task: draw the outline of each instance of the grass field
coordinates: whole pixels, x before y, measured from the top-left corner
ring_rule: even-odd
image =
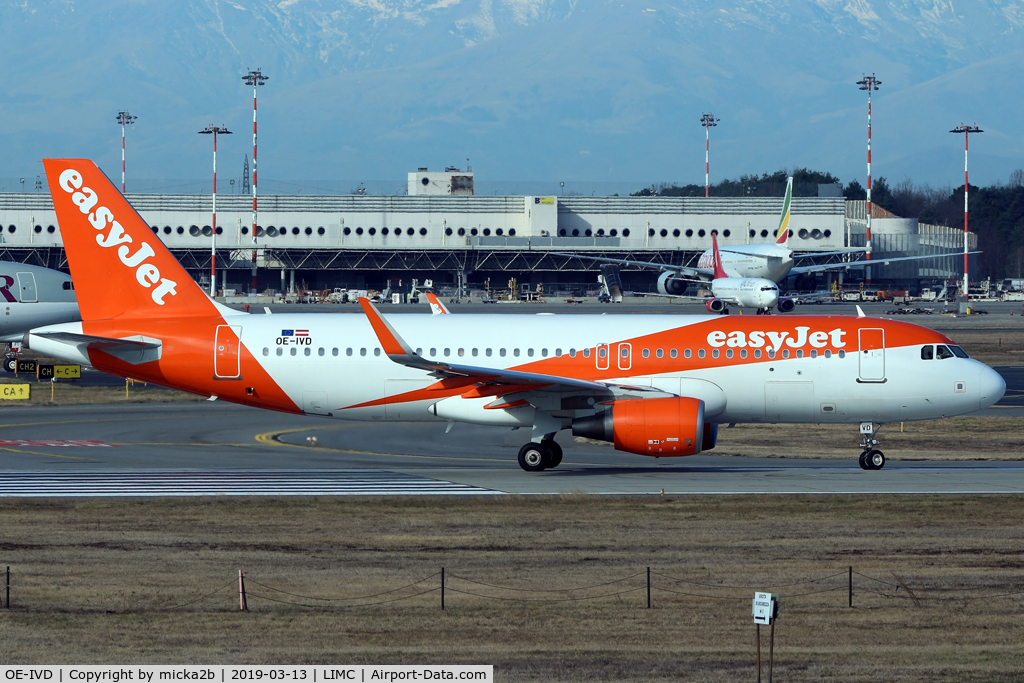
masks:
[[[781,681],[1016,681],[1024,674],[1024,500],[1020,497],[780,497],[608,498],[565,496],[556,498],[454,499],[204,499],[133,501],[0,501],[0,565],[12,565],[14,609],[0,611],[0,637],[5,663],[493,663],[498,680],[753,681],[754,631],[749,605],[755,588],[779,593],[782,607],[776,634],[776,677]],[[237,611],[237,572],[241,568],[248,578],[250,612]],[[439,610],[439,570],[447,569],[446,611]],[[645,569],[653,570],[653,609],[646,609]],[[847,571],[855,569],[854,609],[847,607]],[[315,600],[377,594],[395,588],[395,592],[358,600]]]

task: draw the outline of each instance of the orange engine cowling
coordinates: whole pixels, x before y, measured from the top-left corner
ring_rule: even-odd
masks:
[[[572,422],[573,435],[614,442],[615,449],[643,455],[665,457],[694,455],[702,451],[706,431],[704,421],[704,400],[688,397],[618,400],[609,410],[590,417],[578,418]]]

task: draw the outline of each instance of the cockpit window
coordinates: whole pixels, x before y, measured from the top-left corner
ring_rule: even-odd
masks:
[[[943,345],[937,345],[936,347],[937,355],[937,359],[941,360],[955,357],[954,355],[947,346]]]
[[[956,357],[963,358],[969,358],[968,354],[960,347],[955,345],[950,345],[949,348]]]
[[[921,360],[932,360],[934,357],[933,345],[926,345],[921,348]]]

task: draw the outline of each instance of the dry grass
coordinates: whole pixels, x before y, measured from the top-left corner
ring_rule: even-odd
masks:
[[[292,663],[494,663],[499,680],[672,680],[729,681],[752,678],[754,646],[749,601],[756,586],[782,595],[782,613],[776,635],[778,680],[851,681],[1019,680],[1024,668],[1023,595],[979,599],[1024,589],[1024,500],[1020,497],[769,497],[616,498],[565,496],[559,498],[445,499],[216,499],[133,501],[0,501],[0,562],[13,565],[15,609],[0,615],[0,638],[7,663]],[[390,604],[364,605],[383,598],[329,604],[320,610],[270,602],[257,593],[303,603],[313,601],[270,592],[255,582],[305,596],[357,596],[395,588],[434,574],[443,564],[449,573],[448,610],[440,612],[437,592]],[[239,613],[232,581],[241,567],[250,579],[250,613]],[[846,565],[881,582],[857,577],[854,609],[846,608]],[[655,571],[654,609],[644,609],[643,572],[647,565]],[[457,590],[510,598],[577,598],[569,603],[482,599]],[[622,584],[568,592],[542,592],[594,584],[640,573]],[[451,575],[538,592],[520,593],[471,584]],[[166,610],[222,586],[225,590],[188,608]],[[896,587],[896,575],[916,594],[918,606]],[[816,584],[785,584],[836,573],[841,575]],[[584,600],[626,588],[640,589],[621,596]],[[670,583],[661,573],[708,585]]]
[[[966,330],[945,330],[945,334],[962,346],[971,357],[990,365],[1017,365],[1024,364],[1024,331],[1018,330]]]

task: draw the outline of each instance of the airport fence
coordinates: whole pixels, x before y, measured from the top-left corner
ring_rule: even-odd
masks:
[[[886,578],[858,571],[849,566],[844,570],[825,575],[776,583],[765,580],[756,585],[694,580],[650,568],[594,583],[557,588],[532,585],[509,585],[450,571],[446,568],[401,585],[367,593],[326,595],[317,595],[255,579],[241,571],[229,581],[214,589],[172,604],[138,606],[136,611],[219,610],[229,609],[271,611],[277,609],[295,609],[329,611],[364,608],[416,601],[418,606],[433,604],[438,609],[486,603],[517,603],[521,605],[572,603],[581,604],[612,600],[617,607],[651,609],[661,602],[675,604],[702,601],[729,602],[750,602],[754,591],[772,591],[781,603],[837,593],[836,606],[854,608],[855,598],[881,598],[917,608],[955,605],[962,608],[974,603],[998,600],[1024,599],[1024,580],[982,585],[934,585],[922,580],[915,588],[902,576],[890,571]],[[11,610],[11,569],[7,566],[4,607]],[[35,605],[15,602],[14,609],[38,609]],[[549,573],[540,578],[548,583],[553,576]]]

